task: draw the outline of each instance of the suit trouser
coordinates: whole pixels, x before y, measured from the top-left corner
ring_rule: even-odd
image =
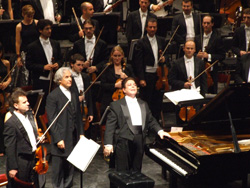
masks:
[[[52,155],[52,173],[53,171],[52,179],[52,183],[54,188],[63,188],[72,187],[73,183],[74,166],[70,163],[67,161],[67,157],[61,157]]]
[[[133,141],[128,140],[124,138],[119,138],[117,142],[117,145],[115,151],[115,158],[116,170],[119,171],[130,171],[128,170],[137,171],[141,171],[143,154],[144,153],[143,142],[142,134],[137,134],[139,135],[134,135],[134,137]]]

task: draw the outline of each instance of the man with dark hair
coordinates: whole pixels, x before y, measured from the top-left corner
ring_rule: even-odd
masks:
[[[152,17],[156,19],[158,18],[153,14],[149,12],[148,8],[150,4],[150,1],[148,0],[139,0],[139,4],[140,6],[139,10],[134,11],[130,13],[127,19],[126,34],[127,39],[130,46],[132,39],[139,39],[146,35],[146,21],[150,18]]]
[[[36,172],[33,169],[35,165],[35,152],[37,148],[36,144],[38,136],[37,133],[37,126],[34,119],[33,115],[29,107],[29,103],[27,99],[26,94],[22,89],[18,88],[11,94],[10,99],[10,105],[14,110],[11,117],[5,122],[4,131],[4,142],[6,150],[7,162],[6,168],[7,172],[8,180],[8,187],[13,188],[17,187],[13,178],[16,177],[21,180],[27,182],[34,182],[37,188],[38,181]]]
[[[195,13],[192,12],[193,4],[192,0],[183,0],[182,3],[182,5],[183,13],[174,16],[172,24],[172,28],[171,30],[173,34],[179,24],[179,28],[174,37],[175,42],[176,40],[177,46],[178,46],[185,43],[188,40],[194,40],[195,36],[199,34],[200,32],[199,16]]]
[[[249,52],[250,48],[250,8],[248,8],[243,11],[243,20],[245,24],[245,25],[240,27],[235,30],[233,38],[232,47],[232,51],[237,55],[238,59],[243,55],[247,54]]]
[[[157,20],[154,18],[150,18],[147,20],[146,27],[147,35],[138,41],[135,48],[135,54],[134,67],[136,75],[139,79],[140,91],[140,97],[147,102],[154,117],[158,120],[160,119],[160,115],[162,103],[163,94],[160,90],[156,90],[156,82],[158,78],[156,71],[159,65],[166,64],[167,54],[166,52],[160,60],[161,52],[163,52],[166,46],[166,42],[165,39],[156,35],[157,29]]]
[[[52,21],[44,19],[46,20],[40,19],[37,24],[37,28],[40,34],[39,39],[35,41],[28,45],[27,51],[26,64],[27,69],[29,70],[32,76],[32,83],[33,89],[42,89],[45,93],[45,100],[50,88],[50,84],[52,76],[53,71],[57,70],[62,64],[62,59],[61,50],[60,46],[58,42],[50,38],[52,29]],[[45,103],[43,102],[39,110],[39,114],[44,114]]]
[[[203,32],[201,37],[201,35],[196,36],[195,40],[196,46],[197,57],[203,60],[207,63],[211,64],[217,60],[221,61],[225,59],[225,52],[222,39],[221,38],[220,34],[217,30],[213,30],[214,20],[213,16],[208,15],[203,17],[203,19],[202,23],[204,34]],[[208,87],[208,92],[213,94],[217,94],[218,82],[218,63],[217,63],[210,69],[210,73],[213,81],[213,85],[209,88]]]
[[[55,74],[54,81],[60,86],[55,89],[48,95],[46,104],[46,108],[48,119],[48,124],[51,124],[52,122],[68,101],[70,101],[66,107],[50,129],[51,135],[51,144],[52,166],[52,184],[54,188],[59,187],[73,187],[73,182],[74,166],[66,160],[73,149],[77,141],[82,137],[84,132],[78,94],[73,91],[71,87],[72,83],[72,78],[71,69],[67,67],[60,67]]]
[[[136,98],[137,90],[137,86],[134,78],[128,77],[123,80],[122,85],[123,91],[125,95],[123,99],[110,103],[110,111],[107,117],[105,134],[104,137],[104,155],[108,156],[112,153],[114,153],[115,159],[115,167],[117,171],[141,171],[143,154],[144,154],[144,148],[145,138],[148,131],[149,130],[153,131],[159,135],[162,139],[166,136],[170,136],[168,133],[164,132],[152,115],[148,106],[146,102]]]
[[[81,10],[82,14],[78,21],[82,30],[79,30],[79,27],[77,26],[77,22],[75,21],[71,23],[71,29],[69,37],[69,39],[71,42],[75,42],[80,39],[84,37],[83,25],[85,21],[92,18],[93,17],[94,9],[93,5],[89,2],[83,2],[81,5]],[[95,27],[95,35],[98,36],[100,31],[99,26],[99,22],[97,20],[93,19],[92,20],[92,21]]]

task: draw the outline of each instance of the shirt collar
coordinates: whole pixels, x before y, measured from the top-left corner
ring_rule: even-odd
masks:
[[[26,118],[27,117],[23,114],[19,113],[15,111],[14,110],[14,114],[22,121],[24,121]]]
[[[72,72],[72,77],[79,77],[80,75],[81,74],[73,71]]]
[[[191,57],[193,58],[188,59],[184,54],[184,59],[185,63],[190,62],[194,62],[194,56]]]
[[[59,84],[59,88],[63,91],[61,92],[70,92],[70,90],[65,88],[64,86],[60,85]]]
[[[127,96],[125,96],[126,101],[130,103],[134,103],[137,102],[137,98],[135,96],[134,98]]]
[[[150,37],[147,33],[147,36],[150,42],[151,42],[156,39],[156,38],[155,34],[153,37]]]
[[[141,8],[139,8],[139,11],[141,18],[144,13],[147,17],[147,10],[146,12],[142,12]]]
[[[212,30],[210,33],[206,35],[204,32],[203,36],[205,38],[210,38],[212,34]]]
[[[192,12],[188,15],[187,15],[183,12],[184,17],[185,19],[191,17],[192,17]]]
[[[40,42],[44,45],[45,44],[49,44],[50,43],[50,39],[49,38],[46,40],[41,37],[39,37]]]

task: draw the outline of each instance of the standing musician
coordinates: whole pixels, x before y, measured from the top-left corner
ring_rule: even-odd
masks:
[[[213,30],[214,23],[214,19],[212,16],[208,15],[203,17],[202,28],[203,26],[203,32],[204,32],[202,36],[198,35],[195,39],[197,56],[199,58],[210,64],[216,61],[217,60],[221,61],[225,59],[225,52],[223,42],[221,38],[220,34],[217,30]],[[208,92],[213,94],[217,94],[218,82],[218,64],[215,64],[211,69],[210,73],[213,81],[213,85],[209,88],[208,87]]]
[[[14,110],[11,117],[5,122],[4,131],[4,142],[6,149],[7,163],[6,167],[8,179],[8,188],[13,188],[17,187],[13,178],[16,176],[19,179],[26,182],[34,182],[36,187],[38,187],[37,175],[33,169],[35,165],[35,159],[36,143],[38,138],[37,131],[37,126],[35,122],[34,117],[32,113],[29,109],[29,103],[27,99],[26,94],[22,89],[18,88],[11,94],[10,101],[10,105]]]
[[[237,55],[238,59],[243,55],[249,52],[250,48],[250,8],[248,8],[243,11],[243,20],[245,23],[245,25],[240,27],[236,29],[234,33],[232,45],[232,49],[233,53]]]
[[[72,79],[71,68],[63,67],[58,69],[55,75],[54,80],[59,86],[50,93],[47,98],[46,105],[46,109],[48,117],[48,123],[51,124],[51,123],[67,102],[69,100],[70,102],[64,110],[50,129],[52,138],[51,141],[52,168],[52,183],[53,187],[73,187],[73,179],[74,167],[71,163],[67,161],[67,158],[73,149],[74,146],[83,134],[84,133],[82,119],[80,108],[79,99],[79,95],[71,88],[72,84]]]
[[[10,62],[7,60],[3,58],[4,53],[4,49],[2,44],[0,43],[0,82],[0,157],[4,155],[4,147],[3,136],[3,132],[4,116],[7,110],[7,104],[6,106],[7,97],[8,87],[11,82],[10,66]],[[9,76],[6,75],[10,74],[9,75]],[[5,80],[2,79],[6,78],[5,79]]]
[[[113,66],[109,66],[105,72],[103,74],[101,78],[101,89],[102,93],[101,106],[101,113],[102,115],[106,108],[113,101],[112,97],[114,93],[118,90],[120,90],[123,95],[122,86],[122,80],[129,76],[130,77],[134,77],[134,74],[131,65],[127,64],[124,58],[124,52],[122,48],[118,45],[119,46],[116,46],[112,49],[109,61],[112,65]],[[117,93],[116,100],[120,99],[119,97],[119,93]]]
[[[85,21],[92,18],[94,13],[94,9],[93,5],[89,2],[83,2],[80,7],[81,9],[82,14],[80,18],[77,18],[79,22],[80,26],[81,29],[83,29],[83,25]],[[79,26],[77,25],[77,21],[75,21],[71,23],[71,29],[69,37],[69,39],[71,42],[75,42],[80,39],[83,38],[84,34],[84,31],[82,30],[79,30]],[[99,22],[97,20],[93,19],[92,20],[95,26],[95,34],[97,37],[100,31],[99,26]]]
[[[110,103],[110,111],[107,118],[106,125],[104,140],[104,155],[108,156],[112,153],[114,153],[115,161],[115,167],[117,171],[141,171],[143,154],[144,154],[144,148],[145,138],[148,130],[153,131],[159,135],[162,139],[166,136],[171,137],[168,133],[164,132],[155,119],[152,115],[147,103],[141,100],[136,98],[137,90],[137,86],[134,78],[128,77],[122,81],[122,88],[125,95],[123,99]]]
[[[45,106],[46,97],[49,91],[53,75],[53,71],[57,70],[62,64],[62,58],[60,46],[59,42],[56,41],[50,38],[52,30],[52,23],[50,20],[42,19],[37,22],[37,28],[40,34],[39,39],[35,41],[28,45],[27,52],[26,62],[26,66],[32,75],[32,83],[33,89],[41,89],[45,92],[44,99],[45,99],[42,103],[39,109],[39,115],[44,114]]]
[[[89,75],[83,72],[82,71],[84,67],[84,59],[82,55],[78,54],[74,54],[71,58],[72,78],[72,90],[74,90],[74,92],[79,94],[79,100],[82,105],[81,106],[82,109],[81,110],[83,115],[85,113],[83,108],[85,108],[85,103],[89,113],[84,115],[88,118],[88,122],[91,123],[93,119],[93,106],[91,93],[91,89],[90,89],[85,93],[84,93],[88,87],[89,89],[90,83],[90,79]]]
[[[163,93],[156,89],[156,82],[158,78],[156,73],[158,66],[158,62],[165,65],[167,57],[167,53],[163,55],[161,60],[160,58],[161,54],[159,53],[165,49],[166,43],[165,39],[156,35],[157,29],[157,19],[151,18],[147,20],[146,27],[147,35],[138,41],[135,50],[135,60],[134,62],[135,68],[134,72],[139,79],[140,93],[140,97],[147,102],[154,117],[159,121],[161,109]]]

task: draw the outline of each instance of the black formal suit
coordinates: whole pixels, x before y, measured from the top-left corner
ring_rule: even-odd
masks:
[[[179,28],[174,37],[174,39],[177,43],[178,44],[184,44],[186,40],[186,38],[187,32],[185,19],[183,13],[181,13],[173,17],[173,19],[171,32],[172,32],[173,34],[179,24]],[[192,12],[194,25],[195,36],[199,34],[200,33],[200,29],[199,16],[197,14],[193,13]]]
[[[75,21],[71,23],[70,30],[69,40],[72,42],[76,42],[77,40],[82,39],[79,36],[79,29],[77,25],[77,22]],[[98,36],[100,32],[99,22],[97,20],[93,19],[92,20],[95,26],[95,33],[94,31],[95,36]],[[83,29],[83,23],[79,17],[78,19],[79,23],[82,29]]]
[[[179,90],[184,88],[184,83],[187,82],[187,78],[188,78],[185,65],[184,58],[184,57],[177,59],[173,64],[172,68],[170,69],[168,77],[169,83],[172,87],[172,90]],[[195,80],[195,84],[196,88],[200,86],[200,92],[204,97],[206,92],[207,94],[207,78],[206,74],[202,74],[200,77]],[[205,68],[205,66],[203,61],[195,57],[194,58],[194,75],[195,77],[199,75]]]
[[[160,112],[161,110],[163,93],[160,91],[156,90],[156,82],[158,79],[158,77],[156,73],[146,73],[146,66],[154,66],[155,62],[155,58],[153,52],[148,36],[144,36],[142,39],[138,40],[138,41],[135,47],[135,59],[133,63],[134,67],[134,71],[139,79],[140,80],[145,80],[146,82],[146,87],[140,87],[140,97],[147,102],[154,117],[158,120],[160,119]],[[166,42],[164,38],[157,36],[156,35],[156,39],[158,48],[158,58],[161,56],[159,52],[161,51],[163,52],[166,46]],[[166,61],[167,59],[167,53],[164,54]],[[164,64],[166,63],[165,61]],[[158,59],[157,60],[158,63]]]
[[[102,69],[103,65],[107,62],[108,62],[109,55],[107,45],[103,40],[99,39],[99,40],[96,45],[94,52],[93,58],[92,65],[97,67],[98,71],[99,74]],[[73,54],[77,53],[81,54],[84,58],[86,61],[87,59],[85,51],[85,41],[86,37],[83,39],[81,39],[75,42],[73,48]]]
[[[249,53],[242,56],[241,57],[239,62],[237,62],[236,66],[235,79],[235,83],[239,83],[246,82],[247,84],[248,80],[248,77],[250,65],[250,54]]]
[[[52,169],[53,173],[52,180],[53,187],[71,187],[73,183],[74,168],[66,159],[72,151],[75,144],[83,133],[84,132],[81,113],[80,110],[80,105],[79,101],[78,94],[71,91],[71,101],[58,118],[54,125],[50,128],[51,136],[51,145],[52,165]],[[49,125],[53,121],[56,116],[66,103],[68,99],[59,87],[57,87],[48,95],[46,104],[46,108],[48,120]],[[59,149],[56,144],[63,139],[65,145],[65,149]]]
[[[42,0],[30,0],[30,4],[31,4],[35,11],[35,13],[34,18],[39,20],[40,19],[44,19],[44,15],[41,3],[40,1]],[[52,0],[53,4],[54,15],[56,16],[57,14],[61,14],[62,10],[61,12],[61,6],[62,6],[60,2],[61,1],[56,0]]]
[[[205,50],[208,54],[211,54],[211,62],[208,63],[212,63],[211,64],[217,60],[222,61],[225,59],[225,52],[223,42],[219,33],[215,30],[212,33],[207,46]],[[210,92],[215,94],[217,93],[218,75],[218,63],[216,63],[213,67],[213,71],[210,72],[211,76],[213,80],[214,84],[211,89]],[[196,47],[196,53],[199,53],[197,52],[202,51],[201,40],[201,38],[199,34],[195,39]],[[208,62],[208,59],[204,59],[205,62]]]
[[[147,103],[137,98],[141,110],[142,124],[142,132],[141,137],[138,141],[141,145],[136,152],[139,152],[139,157],[134,159],[133,164],[138,163],[132,166],[127,165],[128,159],[127,159],[130,154],[129,147],[125,147],[125,150],[121,151],[120,148],[122,142],[125,142],[125,146],[131,144],[138,135],[133,133],[133,127],[132,122],[126,100],[123,97],[123,99],[110,103],[110,111],[107,117],[106,128],[104,138],[104,145],[109,145],[107,144],[113,145],[114,149],[115,159],[116,165],[116,169],[121,171],[133,169],[131,170],[140,170],[141,165],[142,163],[142,159],[144,151],[143,146],[145,142],[145,138],[149,129],[157,133],[161,128],[157,122],[152,115],[148,106]]]
[[[110,65],[107,69],[103,74],[101,78],[101,89],[102,93],[101,106],[101,113],[103,113],[108,105],[113,101],[112,98],[113,93],[116,91],[115,84],[118,78],[119,80],[120,78],[120,76],[115,74],[114,66]],[[125,69],[122,71],[129,77],[134,77],[134,75],[132,67],[130,64],[126,64]]]
[[[28,182],[36,181],[36,178],[34,173],[33,168],[35,164],[35,154],[32,150],[31,142],[30,141],[27,133],[22,123],[15,114],[14,112],[11,117],[5,122],[4,131],[3,136],[4,134],[4,140],[5,148],[7,159],[6,167],[7,169],[7,175],[10,170],[18,170],[18,172],[17,177],[21,180]],[[34,132],[35,138],[37,138],[37,131],[33,116],[31,112],[27,113]],[[11,188],[15,188],[16,187],[14,181],[8,175],[8,187]]]
[[[140,15],[139,10],[137,10],[130,13],[127,19],[126,34],[127,39],[130,45],[132,39],[140,39],[142,35],[142,28],[141,19]],[[147,22],[148,19],[152,17],[153,18],[157,19],[157,17],[153,14],[148,11],[146,21]],[[144,35],[146,34],[146,30],[144,30]],[[146,28],[146,23],[145,25]]]
[[[242,27],[237,28],[234,33],[232,45],[232,47],[231,47],[234,54],[236,54],[239,58],[240,56],[240,51],[246,51],[246,37],[245,26],[240,26]]]
[[[88,110],[88,114],[85,115],[92,116],[93,116],[93,106],[92,102],[91,89],[89,89],[85,94],[85,99],[87,104]],[[89,75],[88,75],[85,73],[81,73],[81,74],[83,81],[84,85],[84,89],[83,93],[90,85],[90,79]],[[72,91],[73,89],[75,93],[79,93],[80,94],[78,91],[77,85],[76,84],[75,79],[72,79],[72,87],[71,85]]]

